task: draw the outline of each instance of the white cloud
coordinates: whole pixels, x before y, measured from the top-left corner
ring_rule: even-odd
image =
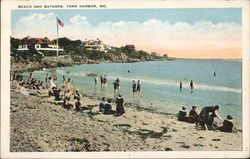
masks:
[[[78,15],[75,15],[65,22],[64,28],[60,28],[60,37],[67,37],[71,39],[100,38],[107,44],[117,46],[121,46],[132,42],[138,48],[142,49],[146,47],[158,50],[163,49],[190,49],[188,50],[197,49],[214,49],[237,48],[241,48],[241,25],[236,23],[231,23],[223,22],[215,24],[209,21],[199,21],[193,24],[186,23],[181,21],[171,25],[169,22],[156,19],[150,19],[141,23],[136,21],[118,21],[114,22],[110,21],[102,22],[94,26],[90,24],[87,17]],[[20,18],[17,22],[12,31],[12,36],[21,38],[28,35],[38,37],[42,37],[47,36],[51,38],[56,38],[56,25],[55,16],[53,13],[43,14],[39,14],[33,13],[28,16]]]
[[[30,35],[31,36],[36,36],[43,35],[45,36],[50,35],[54,36],[56,33],[56,15],[52,14],[54,13],[40,14],[35,13],[33,14],[29,15],[31,16],[22,17],[17,21],[12,31],[13,36],[18,36],[18,37]]]

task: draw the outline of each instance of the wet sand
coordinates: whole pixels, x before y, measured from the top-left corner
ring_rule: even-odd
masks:
[[[176,115],[172,114],[164,114],[154,113],[149,110],[140,108],[132,107],[129,103],[125,104],[125,114],[117,117],[113,115],[106,115],[98,113],[99,100],[92,96],[84,95],[82,98],[82,105],[92,108],[91,110],[85,110],[78,112],[72,109],[70,110],[63,108],[61,104],[53,104],[53,97],[48,97],[46,91],[40,91],[41,94],[34,96],[27,96],[11,91],[10,120],[10,152],[51,152],[90,151],[218,151],[227,150],[234,151],[242,150],[242,132],[240,130],[235,133],[227,133],[216,131],[208,131],[200,130],[193,124],[177,121]],[[115,110],[114,102],[111,109]]]

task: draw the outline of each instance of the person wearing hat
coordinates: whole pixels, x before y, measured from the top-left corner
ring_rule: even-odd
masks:
[[[232,131],[237,129],[234,128],[233,121],[233,117],[231,115],[227,115],[227,120],[226,118],[223,122],[223,125],[220,127],[219,128],[220,131],[225,132],[234,132]]]
[[[186,121],[187,112],[186,111],[186,107],[181,107],[183,108],[179,111],[178,116],[178,120],[181,121]]]

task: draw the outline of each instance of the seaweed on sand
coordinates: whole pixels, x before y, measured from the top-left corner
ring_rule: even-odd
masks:
[[[147,138],[161,138],[163,136],[164,132],[156,132],[151,130],[143,129],[139,129],[135,131],[132,131],[125,129],[123,131],[128,133],[131,134],[139,135],[141,138],[145,140]]]
[[[116,124],[112,126],[119,127],[131,127],[131,125],[129,124]]]
[[[78,152],[79,151],[95,151],[90,148],[91,146],[88,140],[84,138],[80,139],[81,138],[68,138],[70,139],[66,139],[66,141],[70,141],[73,146],[71,147],[73,147],[70,151]]]

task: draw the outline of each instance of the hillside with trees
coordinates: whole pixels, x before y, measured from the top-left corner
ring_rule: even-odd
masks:
[[[134,62],[145,61],[166,60],[170,59],[166,56],[160,56],[152,55],[146,52],[141,50],[131,49],[123,46],[119,48],[120,47],[111,47],[111,49],[105,51],[89,50],[84,47],[82,40],[71,40],[65,37],[58,39],[59,43],[58,42],[59,47],[64,49],[64,51],[59,53],[59,56],[64,56],[72,59],[70,65],[80,64],[87,63],[112,62]],[[37,50],[33,48],[29,48],[29,50],[25,51],[18,51],[17,48],[21,41],[21,39],[11,37],[10,41],[11,43],[11,64],[15,64],[20,63],[24,64],[35,63],[39,63],[40,67],[47,67],[68,66],[68,60],[66,65],[63,60],[57,61],[55,60],[56,52],[42,51],[45,57],[39,54]],[[56,40],[52,41],[56,44]]]

